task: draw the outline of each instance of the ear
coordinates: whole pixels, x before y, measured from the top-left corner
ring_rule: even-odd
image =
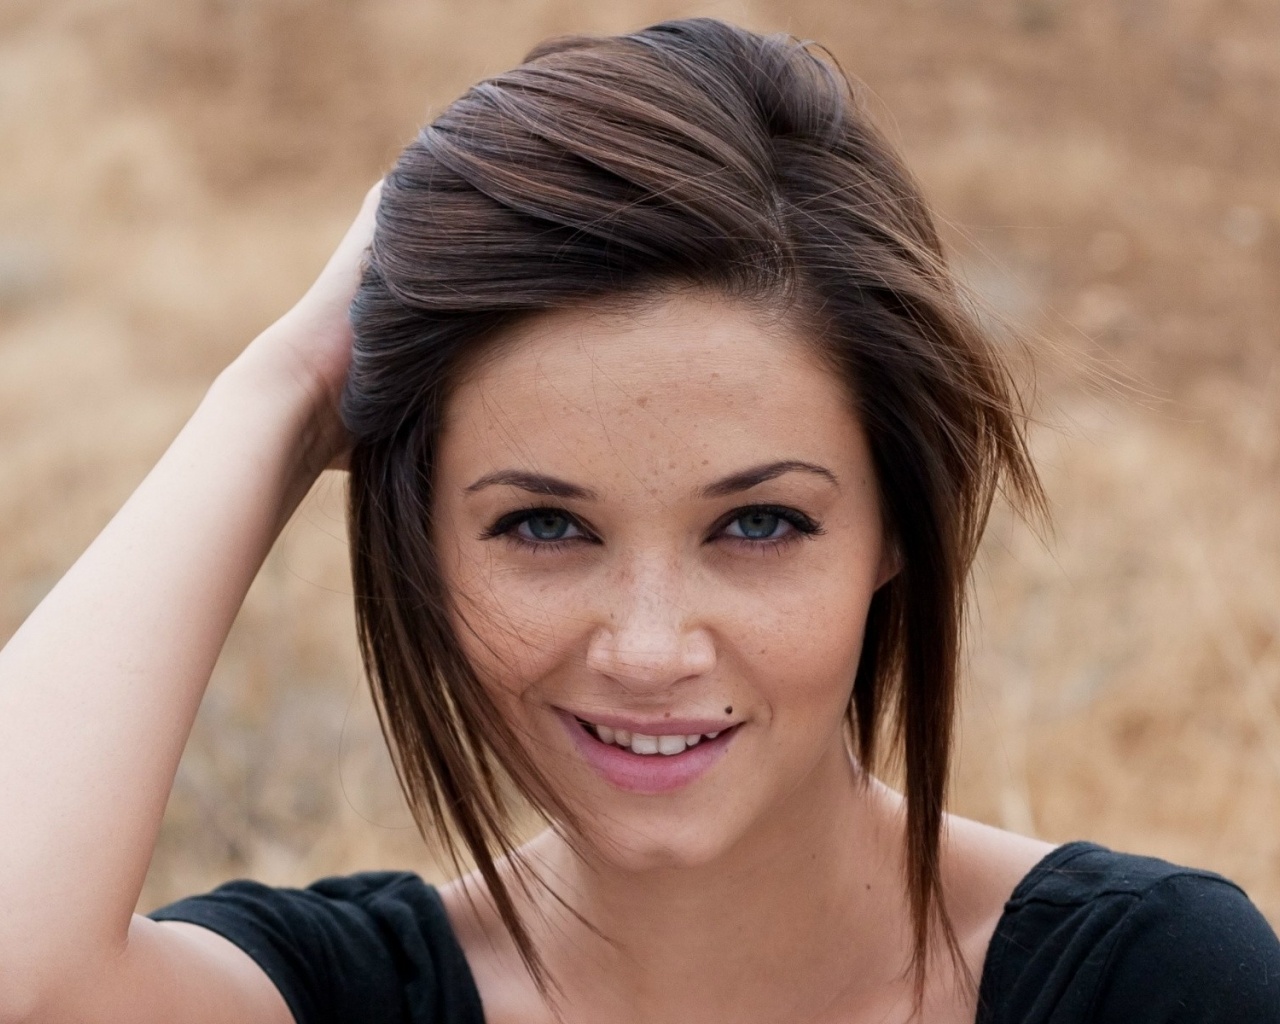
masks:
[[[899,573],[902,567],[901,556],[896,542],[887,537],[882,544],[881,558],[876,577],[874,589],[877,591]]]

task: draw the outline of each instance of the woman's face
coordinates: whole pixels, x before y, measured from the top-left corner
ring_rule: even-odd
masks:
[[[529,319],[461,383],[449,400],[439,450],[435,535],[463,649],[541,769],[585,824],[588,843],[614,863],[640,868],[708,863],[784,812],[789,800],[849,769],[841,732],[872,592],[892,573],[869,452],[845,389],[794,330],[730,300],[701,293],[678,293],[629,311],[563,310]]]

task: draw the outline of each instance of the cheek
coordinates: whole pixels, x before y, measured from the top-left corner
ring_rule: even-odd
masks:
[[[582,619],[567,609],[563,586],[546,581],[534,582],[518,570],[505,568],[482,552],[464,552],[445,573],[454,605],[454,628],[466,655],[482,681],[514,697],[573,658],[581,643]]]
[[[860,654],[872,586],[850,578],[835,566],[828,570],[816,570],[770,589],[769,594],[736,601],[737,614],[725,614],[722,619],[726,641],[724,655],[737,661],[735,672],[750,681],[772,724],[815,733],[826,732],[840,721],[850,696]]]

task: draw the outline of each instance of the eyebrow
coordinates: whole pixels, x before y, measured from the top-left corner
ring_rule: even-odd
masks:
[[[798,460],[784,460],[748,468],[721,479],[702,488],[699,493],[704,498],[722,497],[741,492],[791,472],[805,472],[822,477],[838,487],[839,483],[834,473],[820,465]],[[483,476],[465,488],[465,493],[473,493],[490,486],[500,485],[513,486],[531,493],[553,497],[590,501],[598,498],[596,492],[582,486],[547,475],[517,470],[499,470]]]
[[[701,495],[707,498],[721,497],[747,490],[753,487],[791,472],[804,472],[823,477],[838,488],[839,483],[834,473],[820,465],[797,460],[784,460],[752,467],[731,475],[702,488]]]
[[[497,485],[513,486],[535,494],[568,499],[587,500],[594,500],[598,497],[595,492],[581,486],[546,475],[516,470],[500,470],[485,475],[465,488],[465,493],[473,493],[487,487]]]

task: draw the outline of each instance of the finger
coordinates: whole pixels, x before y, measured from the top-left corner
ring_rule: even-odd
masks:
[[[381,195],[383,182],[381,178],[365,194],[359,211],[320,274],[320,279],[331,285],[338,285],[334,278],[340,278],[343,291],[348,290],[353,293],[358,283],[360,262],[372,241],[376,220],[376,211]]]

